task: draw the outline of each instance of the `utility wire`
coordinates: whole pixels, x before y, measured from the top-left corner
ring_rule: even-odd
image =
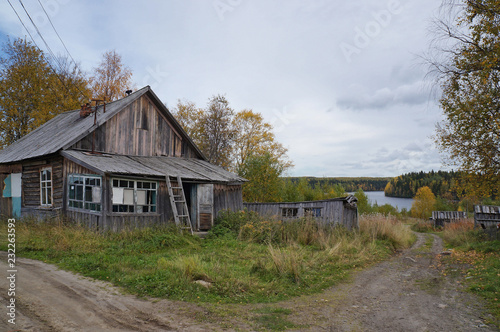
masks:
[[[78,69],[78,66],[76,62],[67,48],[65,44],[57,31],[44,7],[40,0],[38,0],[38,2],[43,10],[51,25],[54,31],[61,42],[66,51],[73,62],[73,63]]]
[[[32,19],[24,5],[21,0],[19,0],[20,3],[30,20],[33,25],[49,51],[49,55],[52,57],[54,62],[58,65],[60,70],[62,71],[62,67],[55,56],[45,40],[41,34],[38,28]],[[10,1],[11,0],[7,0],[12,9],[27,32],[35,46],[43,53],[43,52],[36,42],[29,30],[26,26],[16,10]],[[49,66],[65,88],[69,92],[71,91],[66,84],[57,72],[49,62],[47,62],[48,66]],[[85,99],[90,99],[86,94],[82,92],[80,88],[74,84],[73,85],[80,93]]]
[[[45,45],[54,62],[58,65],[60,70],[62,70],[62,66],[53,52],[49,46],[45,39],[42,35],[37,26],[31,17],[29,13],[23,3],[22,0],[18,0],[25,12],[35,29]]]

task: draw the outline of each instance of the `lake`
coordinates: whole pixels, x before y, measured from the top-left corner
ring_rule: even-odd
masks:
[[[395,207],[400,211],[404,208],[410,210],[414,200],[411,198],[406,198],[386,197],[383,191],[366,191],[365,193],[369,199],[369,203],[373,205],[376,203],[380,206],[385,204],[389,204]]]

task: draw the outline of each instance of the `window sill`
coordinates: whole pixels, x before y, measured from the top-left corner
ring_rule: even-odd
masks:
[[[102,216],[102,212],[100,211],[96,211],[81,209],[71,207],[67,207],[67,211],[82,213],[96,215]]]
[[[160,213],[152,212],[139,213],[135,212],[110,212],[106,214],[108,215],[106,216],[139,216],[156,217],[160,217],[161,215]]]

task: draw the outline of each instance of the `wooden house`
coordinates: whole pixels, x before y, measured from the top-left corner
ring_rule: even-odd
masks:
[[[291,221],[305,217],[313,217],[318,220],[321,224],[334,226],[341,225],[350,230],[359,228],[357,206],[357,200],[354,196],[350,195],[345,197],[324,200],[300,202],[268,203],[244,203],[244,207],[249,211],[253,211],[264,217],[274,217],[284,221]]]
[[[62,113],[0,152],[0,181],[4,184],[0,202],[0,213],[4,216],[46,215],[60,213],[76,221],[101,230],[118,230],[128,227],[137,227],[174,222],[196,230],[209,230],[218,211],[225,210],[242,210],[242,195],[241,186],[244,179],[208,162],[201,152],[153,91],[148,86],[121,99],[105,105]]]

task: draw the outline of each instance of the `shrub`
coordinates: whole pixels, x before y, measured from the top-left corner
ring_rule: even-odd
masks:
[[[238,235],[242,226],[248,223],[252,223],[261,220],[260,216],[256,213],[252,211],[243,210],[236,212],[226,210],[220,212],[218,217],[215,220],[214,225],[209,233],[209,237],[218,237],[228,235]]]

